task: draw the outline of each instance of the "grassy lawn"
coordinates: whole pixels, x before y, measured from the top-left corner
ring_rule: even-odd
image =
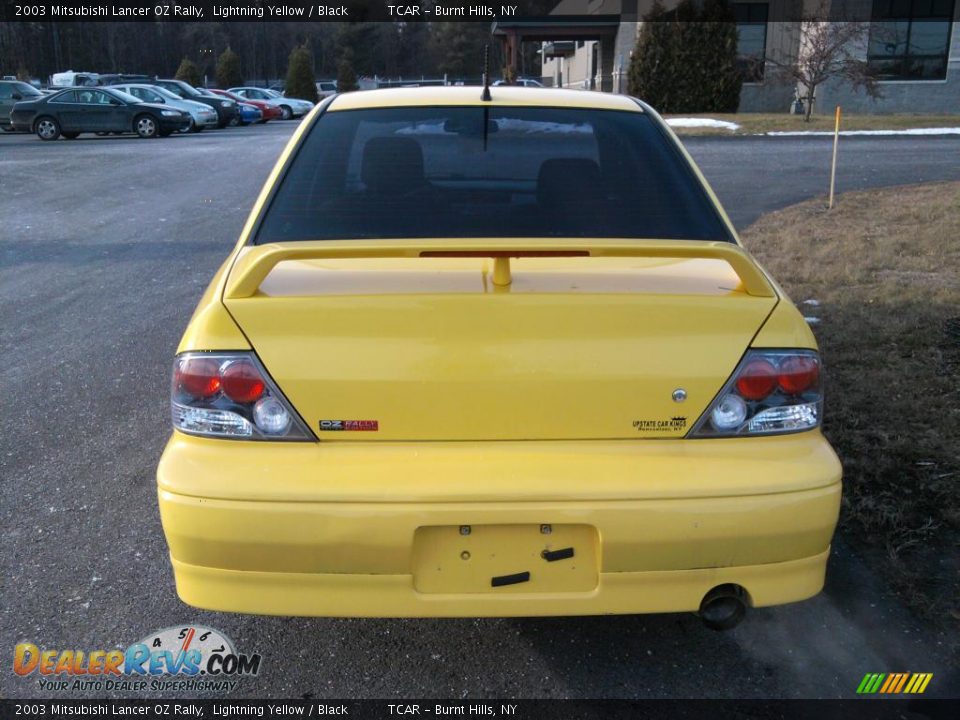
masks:
[[[841,532],[882,571],[899,594],[916,609],[957,629],[960,618],[960,381],[960,182],[911,186],[843,194],[832,212],[821,198],[766,215],[743,233],[744,244],[775,276],[805,315],[821,318],[814,327],[824,360],[826,404],[824,429],[843,462],[845,474]]]
[[[768,113],[665,115],[664,118],[677,117],[702,117],[736,123],[741,126],[736,132],[720,128],[673,128],[678,135],[733,135],[758,134],[773,131],[834,131],[834,118],[832,112],[828,114],[814,114],[808,124],[802,117],[785,113],[774,114]],[[850,115],[844,114],[841,123],[841,130],[893,130],[913,128],[946,127],[960,127],[960,115],[919,115],[903,114],[881,115]]]

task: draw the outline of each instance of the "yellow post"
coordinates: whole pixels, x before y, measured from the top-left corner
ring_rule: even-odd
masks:
[[[839,133],[841,114],[841,108],[837,104],[835,114],[835,132],[834,137],[832,161],[830,185],[828,209],[832,209],[834,202],[835,180]]]
[[[510,285],[512,281],[510,263],[510,257],[499,255],[494,258],[494,263],[493,282],[495,286],[505,287]]]

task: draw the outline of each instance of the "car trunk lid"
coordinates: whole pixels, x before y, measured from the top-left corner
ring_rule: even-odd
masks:
[[[722,386],[778,299],[750,258],[732,243],[663,242],[584,245],[581,239],[575,245],[551,240],[521,247],[473,242],[460,247],[439,243],[384,242],[292,243],[244,248],[231,274],[223,300],[286,397],[322,440],[480,440],[666,438],[683,437]],[[511,254],[507,284],[496,284],[495,267]]]

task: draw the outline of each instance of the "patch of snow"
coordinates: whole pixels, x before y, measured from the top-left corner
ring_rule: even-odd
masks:
[[[673,127],[701,127],[720,128],[735,131],[740,128],[740,124],[708,118],[671,118],[666,120],[667,124]]]
[[[513,118],[499,118],[493,120],[498,130],[518,132],[526,134],[541,133],[580,134],[592,134],[592,128],[586,124],[562,123],[539,121],[530,121]],[[455,131],[447,131],[445,122],[425,122],[398,129],[395,134],[402,135],[455,135]]]
[[[809,316],[805,316],[804,319],[808,324],[809,325],[815,325],[819,323],[820,322],[820,318]]]
[[[939,128],[913,128],[897,130],[853,130],[840,132],[840,136],[896,136],[901,135],[906,136],[929,135],[960,135],[960,127],[943,127]],[[833,136],[834,132],[826,131],[770,131],[765,134],[771,136]]]
[[[815,299],[808,299],[803,301],[803,305],[817,306],[821,305],[819,301]]]

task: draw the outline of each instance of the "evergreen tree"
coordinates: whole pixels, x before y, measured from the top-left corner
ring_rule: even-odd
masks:
[[[737,36],[732,9],[728,0],[706,0],[701,4],[692,0],[682,0],[673,11],[665,11],[658,0],[644,19],[628,72],[628,88],[630,93],[649,103],[663,113],[736,112],[743,78],[737,67]]]
[[[628,93],[647,102],[658,109],[664,106],[667,89],[663,80],[667,74],[665,68],[669,65],[672,48],[673,31],[666,19],[666,13],[660,1],[656,0],[650,11],[644,18],[636,46],[631,58],[628,73]]]
[[[316,87],[316,80],[314,72],[313,55],[306,46],[302,45],[295,48],[291,53],[289,59],[285,95],[289,97],[305,99],[316,103],[318,99]]]
[[[356,73],[353,64],[353,53],[349,48],[345,48],[342,53],[337,68],[337,92],[341,93],[354,91],[359,89]]]
[[[240,58],[229,46],[220,56],[217,63],[216,74],[216,81],[218,86],[224,89],[243,85],[243,78],[241,70]]]
[[[737,63],[737,49],[738,39],[734,13],[730,0],[705,0],[701,15],[703,20],[701,30],[703,36],[700,46],[703,50],[701,65],[709,69],[702,89],[705,93],[704,104],[710,112],[734,113],[738,109],[743,81],[743,75]]]
[[[175,79],[181,80],[192,86],[197,87],[202,84],[202,78],[199,70],[195,63],[187,58],[183,58],[175,75]]]

